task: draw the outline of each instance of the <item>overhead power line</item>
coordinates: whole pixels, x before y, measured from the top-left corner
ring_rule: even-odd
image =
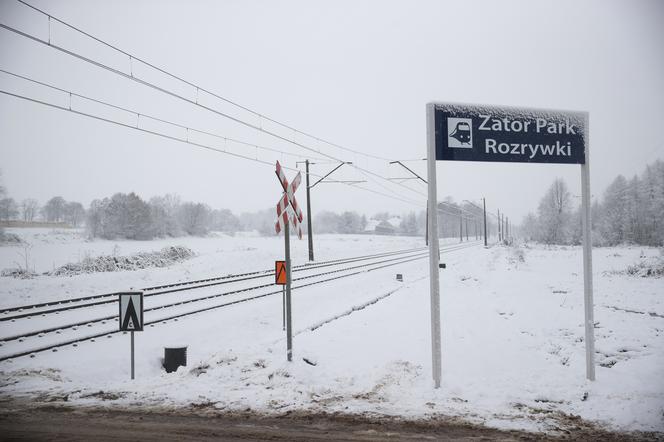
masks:
[[[281,135],[257,125],[204,105],[195,100],[189,98],[142,79],[134,75],[132,71],[128,74],[127,73],[77,53],[55,44],[51,41],[44,40],[36,36],[22,31],[0,22],[0,27],[21,36],[59,51],[78,59],[125,78],[143,85],[198,107],[265,134],[336,161],[343,162],[342,160],[319,150]],[[394,183],[387,178],[382,176],[367,169],[362,168],[356,165],[350,165],[354,169],[365,172],[373,177],[386,181],[391,184],[399,186],[426,198],[426,194],[422,193],[400,183]],[[26,3],[19,0],[22,3],[57,21],[62,23],[69,27],[114,49],[118,50],[117,48],[85,32]],[[133,56],[124,51],[120,50],[120,52],[133,58]],[[198,86],[193,86],[201,90]],[[136,58],[137,62],[141,59]]]
[[[0,93],[9,96],[45,106],[116,125],[167,139],[184,143],[203,149],[266,165],[273,167],[275,163],[240,154],[226,151],[216,147],[186,139],[166,134],[156,131],[125,123],[108,118],[82,111],[69,107],[51,103],[0,89]],[[345,184],[350,187],[355,188],[417,206],[422,207],[420,204],[400,197],[393,194],[387,194],[367,188],[350,184]],[[142,115],[149,118],[152,118],[132,110],[118,107],[100,100],[94,100],[101,104],[105,104],[138,115]],[[162,120],[163,122],[177,126],[186,127],[166,120]],[[296,169],[288,167],[283,167],[287,170],[298,171]],[[70,92],[54,87],[52,87],[68,93]],[[87,98],[87,97],[77,94],[78,97]],[[311,174],[315,176],[320,175]]]
[[[289,130],[330,146],[356,154],[376,159],[389,161],[389,159],[381,156],[370,154],[346,147],[298,129],[290,125],[286,124],[232,100],[194,83],[187,80],[141,58],[83,30],[45,11],[22,0],[16,0],[20,3],[47,17],[49,20],[53,20],[97,42],[122,54],[129,58],[130,65],[135,61],[139,62],[171,78],[179,81],[191,87],[210,95],[231,105],[247,112],[259,118],[270,122]],[[52,45],[50,39],[50,27],[49,29],[49,40],[48,44]]]
[[[273,152],[285,156],[291,156],[299,158],[312,158],[295,153],[288,152],[273,148],[217,134],[212,132],[194,128],[170,121],[144,113],[133,110],[71,91],[37,80],[5,70],[0,68],[0,72],[42,86],[67,94],[70,98],[75,97],[129,113],[137,116],[137,125],[141,118],[145,118],[183,129],[188,132],[194,132],[206,135],[223,140],[225,143],[230,142],[257,149]],[[72,105],[70,100],[70,110]]]

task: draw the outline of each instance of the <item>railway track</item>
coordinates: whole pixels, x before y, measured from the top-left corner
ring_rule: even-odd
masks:
[[[29,331],[6,335],[0,338],[0,349],[9,345],[15,347],[10,353],[0,354],[0,362],[47,351],[55,351],[64,346],[76,346],[80,343],[120,333],[117,329],[117,311],[111,314],[107,314]],[[292,272],[300,275],[293,278],[292,291],[393,266],[427,258],[429,252],[424,248],[418,248],[295,266]],[[150,327],[209,311],[257,300],[282,293],[281,287],[277,290],[271,278],[269,281],[256,285],[238,287],[227,291],[209,294],[150,306],[144,310],[146,314],[145,326]],[[170,295],[185,291],[189,292],[204,291],[223,284],[240,283],[252,280],[274,276],[272,269],[235,275],[230,275],[193,281],[181,282],[145,288],[154,291],[144,296]],[[85,303],[11,316],[8,320],[13,324],[27,322],[34,323],[34,319],[80,309],[85,307],[102,309],[112,303],[117,303],[117,292],[80,298],[75,301]],[[40,338],[64,334],[76,335],[68,339],[38,346]],[[480,242],[473,242],[464,244],[442,247],[441,254],[476,246]],[[104,326],[109,323],[113,328],[107,327],[102,331],[80,337],[80,329]],[[56,300],[48,303],[34,304],[22,308],[37,309],[58,305]],[[183,307],[190,305],[196,307],[192,310],[181,311]],[[21,306],[1,311],[20,311]],[[107,300],[99,301],[101,296],[115,298]],[[228,297],[234,298],[221,303],[216,302]],[[156,304],[159,298],[150,299]],[[161,311],[167,315],[157,315]]]
[[[42,317],[47,314],[113,303],[117,301],[118,292],[109,293],[82,297],[61,299],[40,303],[5,308],[0,310],[0,322],[11,321],[18,319],[37,317]],[[145,297],[149,297],[184,291],[197,289],[274,276],[274,270],[262,270],[238,274],[233,274],[196,280],[173,283],[141,288],[139,290],[143,291]],[[293,273],[342,264],[375,259],[381,257],[398,255],[426,250],[426,248],[414,248],[390,252],[324,261],[293,266]],[[8,314],[19,311],[19,314]],[[55,308],[47,307],[64,306]]]

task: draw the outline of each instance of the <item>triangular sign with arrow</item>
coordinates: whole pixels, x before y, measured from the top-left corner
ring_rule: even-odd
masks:
[[[136,331],[142,329],[142,324],[140,320],[133,301],[133,296],[129,296],[129,298],[126,309],[125,309],[121,326],[121,330],[130,331]]]

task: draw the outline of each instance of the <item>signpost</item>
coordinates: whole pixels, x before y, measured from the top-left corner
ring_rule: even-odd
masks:
[[[131,349],[131,379],[133,380],[135,376],[134,347],[134,331],[143,331],[144,318],[143,309],[143,292],[128,292],[119,294],[119,331],[130,331]]]
[[[436,160],[467,161],[581,164],[584,286],[586,366],[586,377],[590,380],[595,380],[592,263],[590,229],[590,197],[588,139],[588,112],[578,112],[450,103],[428,103],[426,107],[427,123],[428,182],[429,186],[428,207],[430,213],[435,213],[436,203]],[[441,378],[440,312],[437,235],[432,235],[429,244],[433,377],[436,389],[440,386]],[[429,220],[429,231],[437,233],[437,217],[431,216]],[[506,232],[499,215],[499,235],[504,239]]]
[[[283,229],[285,241],[285,276],[286,280],[285,285],[285,317],[287,337],[287,357],[288,361],[292,361],[292,328],[291,305],[291,281],[290,238],[290,229],[291,225],[297,232],[299,239],[302,239],[302,234],[301,223],[303,220],[303,215],[301,210],[294,195],[301,181],[301,175],[299,172],[290,184],[289,183],[279,162],[277,160],[275,172],[279,180],[283,191],[283,195],[277,203],[277,221],[275,225],[275,230],[278,235]]]

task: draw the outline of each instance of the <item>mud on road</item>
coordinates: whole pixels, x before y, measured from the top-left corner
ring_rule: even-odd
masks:
[[[540,434],[517,431],[506,431],[477,426],[453,420],[407,422],[391,419],[360,418],[343,415],[316,415],[300,413],[293,413],[280,416],[265,416],[249,413],[202,413],[198,410],[187,409],[154,411],[44,405],[2,400],[0,404],[0,440],[61,441],[178,441],[185,440],[208,441],[336,441],[427,441],[438,440],[467,441],[594,440],[610,441],[657,440],[659,435],[649,434],[628,434],[612,433],[590,428],[581,428],[556,434]]]

